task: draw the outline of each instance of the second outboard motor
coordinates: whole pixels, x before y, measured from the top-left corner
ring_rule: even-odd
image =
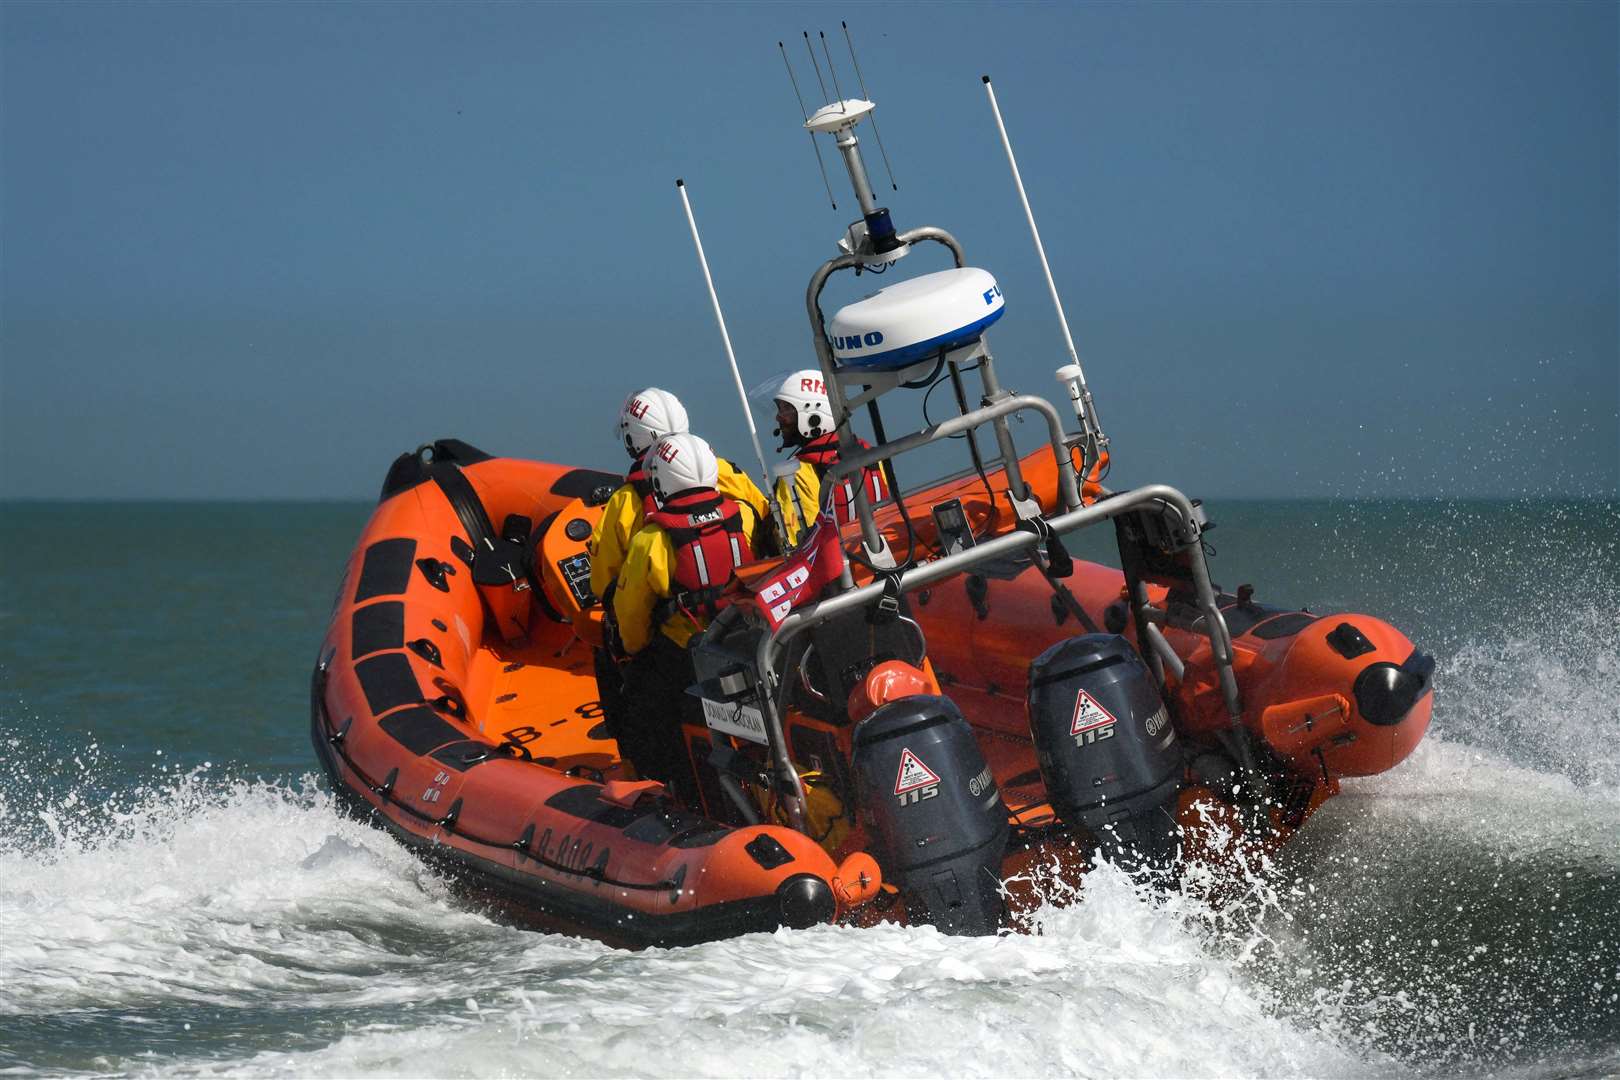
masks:
[[[1085,828],[1129,870],[1143,865],[1166,870],[1174,860],[1176,843],[1175,802],[1183,780],[1183,759],[1166,707],[1148,668],[1123,636],[1090,633],[1060,642],[1042,653],[1030,666],[1026,701],[1039,766],[1053,809],[1066,825]]]
[[[948,935],[990,934],[999,928],[1002,910],[999,873],[1008,837],[1007,812],[994,779],[962,714],[949,698],[917,694],[885,704],[861,723],[854,732],[852,762],[860,811],[885,877],[899,888],[913,922],[929,922]]]

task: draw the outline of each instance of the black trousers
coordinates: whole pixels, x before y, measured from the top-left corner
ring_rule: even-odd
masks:
[[[691,654],[661,633],[655,633],[650,643],[623,668],[624,682],[625,721],[622,735],[618,736],[621,752],[644,778],[662,781],[684,806],[695,809],[701,806],[698,781],[680,729],[683,722],[704,726],[701,703],[685,691],[696,680]]]
[[[614,662],[606,650],[598,648],[593,650],[594,671],[598,689],[598,701],[603,713],[603,720],[610,738],[621,745],[620,754],[624,756],[622,744],[628,723],[628,705],[625,697],[624,670]]]

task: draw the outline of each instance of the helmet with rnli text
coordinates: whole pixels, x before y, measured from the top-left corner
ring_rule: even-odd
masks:
[[[831,408],[821,371],[816,369],[802,369],[786,377],[773,396],[776,402],[785,403],[793,409],[797,420],[797,435],[800,440],[808,440],[831,431],[834,426]],[[779,434],[789,440],[794,433],[782,429]]]
[[[645,389],[627,397],[621,407],[615,430],[630,456],[637,457],[656,441],[667,435],[687,432],[689,424],[687,413],[680,401],[671,393],[654,387]]]
[[[718,481],[718,461],[709,444],[698,436],[683,432],[664,437],[655,444],[646,456],[646,467],[656,501],[661,505],[673,496],[692,489],[714,488]]]

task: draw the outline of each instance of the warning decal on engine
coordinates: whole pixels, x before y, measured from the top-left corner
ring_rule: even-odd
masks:
[[[1116,718],[1104,708],[1085,690],[1079,690],[1070,735],[1076,735],[1117,722]]]
[[[898,796],[916,789],[940,783],[939,777],[931,770],[912,752],[907,748],[903,748],[894,793]]]

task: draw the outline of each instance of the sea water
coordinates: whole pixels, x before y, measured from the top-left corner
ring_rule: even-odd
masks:
[[[588,941],[513,929],[459,903],[443,883],[384,834],[335,814],[307,746],[307,680],[344,558],[370,510],[363,505],[9,504],[0,511],[0,1074],[556,1075],[1603,1076],[1620,1070],[1620,503],[1217,502],[1212,568],[1225,588],[1252,581],[1262,602],[1367,611],[1390,619],[1440,662],[1433,728],[1410,759],[1386,775],[1352,782],[1273,860],[1241,859],[1179,896],[1144,897],[1107,865],[1088,877],[1081,900],[1057,895],[1020,935],[956,940],[924,928],[787,930],[678,950],[619,951]],[[1078,554],[1107,556],[1102,532],[1074,544]]]

